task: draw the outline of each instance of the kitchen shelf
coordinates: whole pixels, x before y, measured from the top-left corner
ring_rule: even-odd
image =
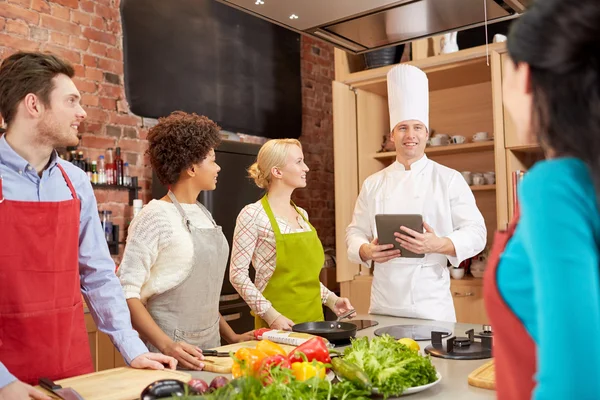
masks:
[[[470,186],[471,190],[474,191],[491,191],[496,190],[496,185],[494,184],[490,185],[474,185]]]
[[[470,153],[473,152],[489,151],[494,149],[494,141],[490,139],[490,141],[450,145],[440,146],[426,147],[425,153],[430,156]],[[372,158],[383,160],[392,159],[396,157],[396,152],[392,151],[393,152],[386,152],[376,153]]]
[[[529,145],[512,146],[505,148],[508,150],[526,153],[542,153],[543,151],[541,147],[539,145],[535,144],[527,144]]]
[[[133,206],[133,200],[138,198],[139,191],[143,188],[136,186],[126,186],[120,185],[98,184],[92,184],[93,189],[108,190],[129,190],[129,204]]]

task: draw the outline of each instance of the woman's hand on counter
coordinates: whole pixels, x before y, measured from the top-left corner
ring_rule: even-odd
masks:
[[[164,354],[148,352],[141,355],[132,360],[130,365],[132,368],[143,369],[149,369],[160,370],[165,369],[165,364],[170,369],[174,370],[177,366],[178,360],[174,358]]]
[[[37,390],[31,386],[18,380],[0,388],[0,400],[26,399],[43,400],[52,400],[52,398],[41,392]]]
[[[277,318],[276,318],[270,326],[270,328],[280,330],[284,330],[291,331],[294,324],[294,322],[282,315],[281,315]]]
[[[254,336],[254,331],[250,331],[245,333],[235,335],[235,343],[238,343],[247,341],[251,341],[256,340]]]
[[[187,369],[200,371],[204,368],[204,364],[201,360],[205,360],[200,348],[197,347],[185,342],[178,342],[172,341],[160,349],[164,355],[170,356],[177,360],[178,364],[179,365]]]
[[[334,306],[332,311],[334,311],[337,316],[340,316],[354,309],[350,302],[348,298],[339,297]],[[352,318],[357,315],[354,313],[347,317]]]

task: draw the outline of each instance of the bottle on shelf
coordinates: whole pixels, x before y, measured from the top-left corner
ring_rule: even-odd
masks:
[[[78,167],[84,171],[86,171],[87,170],[86,165],[84,158],[83,152],[79,150],[77,159],[78,163]]]
[[[105,169],[106,177],[106,182],[104,183],[111,185],[115,185],[116,183],[115,167],[113,153],[113,149],[109,147],[106,151]]]
[[[128,187],[131,186],[131,183],[129,171],[129,166],[128,162],[125,162],[123,168],[123,185]]]
[[[124,169],[123,161],[121,157],[121,151],[120,147],[116,147],[116,155],[114,163],[115,164],[116,178],[116,184],[120,186],[124,185],[123,184],[123,167]]]
[[[104,210],[101,213],[101,222],[104,229],[105,237],[105,238],[107,242],[111,242],[113,239],[113,232],[112,215],[112,211]]]
[[[92,171],[91,167],[92,165],[89,157],[87,157],[85,161],[86,168],[85,171],[89,178],[91,182],[92,180]]]
[[[97,168],[98,176],[98,184],[105,184],[107,183],[106,178],[106,168],[104,155],[100,155],[98,158]]]
[[[92,177],[91,180],[92,184],[98,184],[98,180],[97,165],[96,161],[92,161],[91,166],[91,173]]]

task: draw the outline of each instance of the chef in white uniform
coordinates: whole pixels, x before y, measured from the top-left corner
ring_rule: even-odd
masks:
[[[350,261],[370,267],[373,262],[374,272],[369,313],[455,322],[456,316],[451,295],[448,261],[454,266],[482,251],[485,247],[487,233],[483,217],[478,209],[472,192],[460,173],[428,159],[424,152],[429,135],[429,100],[428,79],[424,72],[413,66],[401,64],[390,70],[387,77],[391,138],[396,148],[396,161],[388,167],[368,177],[364,182],[355,206],[353,219],[346,232],[346,241]],[[378,245],[375,214],[422,214],[424,223],[424,232],[415,232],[402,226],[396,234],[396,239],[404,248],[419,254],[425,254],[425,258],[403,258],[398,250],[390,250],[393,245]]]

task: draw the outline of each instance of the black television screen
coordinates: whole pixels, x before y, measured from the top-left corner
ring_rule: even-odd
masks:
[[[296,33],[212,0],[121,0],[121,13],[123,28],[124,66],[126,95],[132,112],[142,117],[157,118],[178,110],[206,115],[226,130],[271,138],[301,136],[302,108],[300,65],[300,36]]]

